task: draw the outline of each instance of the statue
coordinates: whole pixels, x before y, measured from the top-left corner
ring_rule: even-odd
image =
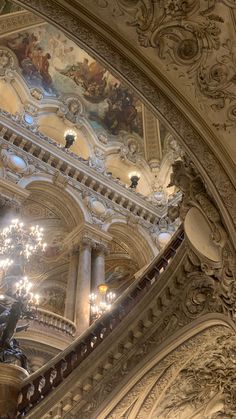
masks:
[[[13,302],[10,308],[0,305],[0,312],[1,310],[0,319],[0,362],[9,363],[13,363],[16,359],[20,361],[21,366],[27,370],[28,370],[28,366],[27,359],[20,348],[18,341],[14,338],[14,334],[19,332],[23,330],[27,330],[29,323],[24,324],[26,325],[17,326],[19,320],[23,318],[33,319],[35,317],[33,311],[27,311],[26,307],[23,301],[19,300]]]

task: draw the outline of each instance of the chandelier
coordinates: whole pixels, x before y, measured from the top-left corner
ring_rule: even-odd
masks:
[[[106,312],[110,310],[113,303],[115,301],[116,295],[113,291],[108,291],[108,286],[105,284],[100,284],[98,287],[98,293],[91,293],[89,297],[89,301],[91,309],[91,316],[93,321],[97,319],[101,316]]]
[[[6,256],[6,259],[1,260],[3,265],[5,260],[5,265],[7,265],[7,261],[8,259],[8,264],[12,264],[12,258],[20,258],[21,262],[26,263],[33,254],[44,251],[46,247],[46,243],[43,242],[43,228],[37,225],[29,227],[24,225],[25,224],[17,219],[13,219],[8,227],[3,228],[0,232],[0,254],[2,257]],[[1,261],[0,264],[1,267]]]
[[[30,290],[32,285],[24,274],[25,270],[25,266],[29,261],[29,260],[34,254],[43,252],[46,248],[46,244],[43,240],[43,228],[37,225],[29,226],[26,225],[18,219],[13,219],[8,226],[0,230],[0,269],[5,272],[14,262],[16,272],[20,279],[15,286],[16,287],[16,291],[11,287],[10,293],[16,300],[22,302],[29,312],[34,306],[34,310],[39,305],[39,296],[34,294]]]
[[[32,282],[31,284],[26,276],[17,283],[16,284],[16,288],[15,297],[17,301],[21,301],[24,305],[25,306],[25,310],[29,312],[33,312],[33,310],[37,310],[37,308],[39,304],[39,295],[34,293],[30,291],[32,287]]]

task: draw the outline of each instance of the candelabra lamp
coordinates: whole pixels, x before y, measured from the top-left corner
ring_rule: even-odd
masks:
[[[75,131],[73,130],[66,130],[64,134],[64,138],[66,143],[65,146],[66,149],[69,149],[74,143],[77,137],[77,135]]]
[[[140,180],[140,176],[139,173],[135,172],[133,172],[129,174],[129,177],[131,181],[130,188],[135,189],[137,188],[139,180]]]
[[[7,268],[12,265],[14,259],[14,265],[20,265],[23,270],[25,266],[29,261],[30,257],[37,253],[43,252],[46,247],[46,243],[43,242],[43,228],[37,225],[33,226],[26,226],[24,223],[17,219],[11,221],[10,225],[4,228],[0,232],[0,266]]]
[[[105,284],[100,284],[98,287],[98,292],[96,293],[94,292],[90,294],[89,303],[90,303],[91,311],[91,320],[94,321],[104,314],[106,312],[110,310],[116,298],[116,294],[108,289],[108,286]]]

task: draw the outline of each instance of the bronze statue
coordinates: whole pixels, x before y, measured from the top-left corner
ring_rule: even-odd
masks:
[[[24,324],[26,325],[17,326],[20,319],[26,318],[31,319],[35,317],[33,312],[27,310],[24,301],[18,300],[20,301],[14,301],[9,309],[1,304],[0,305],[0,362],[12,363],[14,359],[20,360],[21,366],[26,369],[28,369],[27,359],[20,348],[18,341],[14,338],[14,334],[19,332],[23,330],[27,330],[29,323]]]

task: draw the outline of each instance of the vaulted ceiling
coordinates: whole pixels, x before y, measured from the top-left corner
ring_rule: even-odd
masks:
[[[234,62],[235,16],[235,2],[230,0],[189,1],[177,0],[162,1],[142,0],[133,1],[125,0],[98,0],[94,1],[74,0],[67,2],[63,0],[17,0],[13,2],[35,12],[38,19],[42,18],[60,28],[73,40],[101,63],[111,70],[113,74],[134,90],[148,107],[182,143],[211,190],[217,204],[223,211],[223,218],[236,244],[236,209],[231,203],[236,201],[235,178],[235,147],[234,143],[235,129],[234,107],[235,103]],[[35,22],[35,15],[27,14],[27,19]]]

